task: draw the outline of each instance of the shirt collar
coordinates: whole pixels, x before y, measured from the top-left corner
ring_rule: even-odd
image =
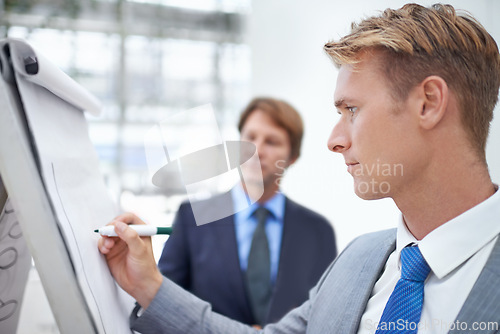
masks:
[[[397,245],[398,259],[402,249],[410,243],[417,243],[423,256],[436,276],[440,279],[448,274],[465,262],[500,233],[500,226],[499,222],[500,212],[500,191],[497,190],[494,194],[484,201],[435,229],[421,240],[417,241],[415,237],[409,232],[401,214],[397,230]]]
[[[247,195],[244,191],[241,185],[239,185],[232,188],[231,193],[234,205],[235,212],[243,218],[243,220],[247,220],[250,217],[260,204],[256,202],[248,206],[249,201]],[[263,204],[264,207],[269,210],[273,217],[279,221],[282,221],[284,216],[285,197],[279,190],[275,195]]]

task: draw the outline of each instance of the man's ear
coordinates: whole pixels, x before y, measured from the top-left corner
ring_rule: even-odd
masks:
[[[423,95],[423,100],[422,107],[419,114],[419,119],[421,126],[425,129],[431,129],[437,125],[441,121],[444,116],[448,106],[449,93],[448,86],[444,79],[438,76],[430,76],[425,78],[420,85]]]

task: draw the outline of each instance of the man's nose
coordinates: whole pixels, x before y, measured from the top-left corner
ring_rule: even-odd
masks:
[[[351,144],[350,137],[348,131],[348,126],[345,121],[341,119],[333,128],[327,143],[329,150],[336,153],[342,153],[346,151],[350,148]]]
[[[262,155],[265,150],[264,149],[264,144],[263,140],[259,139],[256,139],[251,142],[256,146],[257,153],[259,157]]]

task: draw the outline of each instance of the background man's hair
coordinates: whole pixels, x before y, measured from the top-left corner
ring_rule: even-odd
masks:
[[[297,158],[300,156],[301,144],[304,130],[302,118],[297,111],[291,105],[284,101],[268,97],[256,97],[249,103],[241,114],[238,124],[238,130],[241,132],[246,121],[250,114],[256,110],[260,110],[270,117],[276,125],[284,129],[288,134],[291,147],[291,153],[290,157],[292,160]]]
[[[436,4],[428,8],[415,4],[408,4],[397,10],[387,9],[380,16],[370,17],[357,24],[353,23],[351,33],[337,41],[328,42],[324,48],[338,67],[344,64],[355,64],[359,59],[360,51],[372,50],[380,52],[379,63],[381,71],[391,88],[395,101],[405,101],[410,90],[430,75],[437,75],[444,79],[458,100],[461,114],[461,119],[473,145],[477,150],[481,158],[485,162],[485,148],[494,109],[497,101],[500,82],[500,57],[497,45],[491,35],[470,15],[464,12],[457,13],[451,5]]]

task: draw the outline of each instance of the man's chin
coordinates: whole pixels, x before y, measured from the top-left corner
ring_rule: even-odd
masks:
[[[245,190],[252,200],[256,201],[256,200],[260,199],[260,198],[264,192],[264,186],[262,182],[262,178],[260,180],[253,182],[250,180],[244,180],[246,181],[244,187]]]
[[[363,193],[355,192],[358,197],[364,200],[374,200],[381,199],[386,197],[388,196],[382,196],[379,194],[367,193]]]
[[[377,189],[373,189],[369,187],[367,187],[367,183],[362,182],[360,183],[355,182],[354,185],[354,191],[356,195],[360,198],[364,200],[375,200],[390,197],[389,193],[388,192],[384,192]]]

